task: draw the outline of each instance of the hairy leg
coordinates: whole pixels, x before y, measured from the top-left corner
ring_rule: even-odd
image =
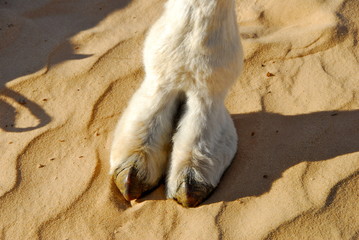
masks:
[[[213,189],[217,186],[224,171],[230,164],[237,150],[237,137],[233,122],[224,105],[223,96],[200,96],[196,93],[187,93],[187,100],[185,112],[179,124],[177,132],[174,137],[174,142],[170,166],[167,179],[167,197],[176,199],[178,202],[187,207],[192,207],[197,205],[209,196]]]
[[[146,79],[132,98],[127,108],[118,123],[115,133],[111,151],[110,164],[111,166],[110,173],[113,174],[114,180],[124,197],[128,200],[137,199],[145,192],[156,186],[163,176],[167,165],[171,139],[173,128],[173,121],[177,109],[178,101],[176,92],[172,92],[162,88],[154,80]]]

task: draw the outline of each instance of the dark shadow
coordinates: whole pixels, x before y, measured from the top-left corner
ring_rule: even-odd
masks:
[[[261,112],[246,114],[231,115],[234,121],[237,129],[239,140],[237,154],[231,165],[224,174],[219,185],[210,197],[205,203],[206,204],[222,201],[232,201],[240,198],[252,196],[258,196],[269,191],[273,183],[288,169],[303,162],[310,162],[323,161],[347,154],[359,151],[359,110],[351,111],[335,111],[319,112],[300,115],[288,116],[278,114]]]
[[[39,120],[39,122],[36,126],[21,128],[15,126],[16,110],[13,106],[5,102],[0,100],[0,128],[8,132],[21,132],[30,131],[44,126],[50,122],[51,118],[39,105],[32,101],[31,101],[20,94],[7,88],[3,88],[0,94],[7,97],[16,100],[20,104],[26,107],[30,111],[33,116]]]
[[[237,153],[232,163],[225,172],[218,186],[207,200],[198,206],[224,201],[233,201],[244,197],[259,196],[269,191],[272,185],[277,179],[281,178],[283,173],[290,168],[303,162],[312,162],[329,160],[342,155],[357,152],[359,151],[359,110],[351,111],[330,111],[318,112],[300,115],[288,116],[272,113],[260,112],[245,114],[241,114],[231,115],[237,130],[239,140]],[[166,200],[164,184],[160,184],[153,192],[136,201],[141,202],[148,200]]]
[[[0,128],[5,131],[16,132],[20,132],[29,131],[44,126],[50,122],[51,118],[40,106],[19,93],[6,87],[6,83],[18,78],[24,76],[34,73],[44,68],[48,71],[53,66],[67,60],[87,58],[92,55],[76,54],[75,50],[80,47],[72,45],[68,39],[80,32],[93,27],[96,25],[112,12],[123,8],[130,4],[131,0],[112,0],[90,1],[86,0],[70,1],[49,1],[25,2],[18,0],[4,1],[6,0],[0,0],[0,37],[5,37],[0,44],[0,95],[13,100],[21,104],[31,112],[35,118],[39,119],[40,123],[36,126],[19,128],[15,128],[15,123],[16,111],[15,107],[4,101],[0,100]],[[32,29],[45,29],[39,34]],[[10,49],[16,50],[16,58],[13,54]],[[52,16],[51,21],[46,20],[49,15]],[[26,36],[32,34],[30,38]]]

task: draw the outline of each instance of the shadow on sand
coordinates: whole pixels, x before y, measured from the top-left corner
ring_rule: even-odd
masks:
[[[199,206],[224,201],[233,201],[244,197],[259,196],[269,191],[273,183],[288,169],[303,162],[310,162],[323,161],[347,154],[359,151],[359,110],[351,111],[331,111],[317,112],[301,115],[287,116],[279,114],[260,112],[245,114],[241,114],[231,115],[236,126],[239,140],[237,153],[231,165],[225,172],[218,186],[207,200]],[[138,202],[149,200],[165,200],[165,192],[164,183],[151,193],[138,200]]]
[[[130,4],[131,0],[105,0],[101,2],[84,0],[76,1],[46,1],[33,3],[31,2],[25,3],[16,0],[12,1],[0,1],[0,25],[2,21],[5,27],[2,32],[6,32],[8,39],[4,39],[5,42],[13,42],[16,46],[16,57],[12,57],[12,52],[9,57],[5,57],[10,54],[7,49],[0,46],[0,96],[4,99],[9,99],[13,102],[17,102],[27,109],[40,122],[35,126],[17,128],[15,122],[17,112],[16,107],[6,101],[0,99],[0,129],[9,132],[24,132],[33,130],[44,126],[51,122],[51,118],[41,106],[15,91],[6,86],[7,83],[17,78],[36,72],[45,67],[48,69],[52,66],[71,59],[82,59],[92,55],[86,55],[76,54],[72,45],[67,39],[68,39],[80,32],[95,26],[97,24],[112,12],[125,7]],[[46,28],[46,36],[35,36],[27,37],[27,32],[31,32],[31,30],[38,22],[42,27],[48,13],[55,15],[47,24],[54,26]],[[71,15],[65,14],[57,16],[54,12],[70,11],[72,9]],[[51,57],[55,51],[59,52],[55,57]],[[36,47],[40,42],[43,43],[41,48]],[[86,8],[86,12],[81,10]],[[22,39],[24,35],[26,39]]]
[[[239,140],[237,154],[231,165],[224,174],[219,185],[212,195],[206,202],[207,204],[222,201],[232,201],[243,197],[254,196],[258,196],[269,191],[274,181],[280,178],[286,170],[302,162],[311,162],[328,160],[339,156],[359,151],[359,110],[352,111],[338,111],[318,112],[300,115],[288,116],[277,114],[261,112],[256,113],[232,115],[234,121],[237,129]]]

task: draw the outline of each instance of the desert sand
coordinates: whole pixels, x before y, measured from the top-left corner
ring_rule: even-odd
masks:
[[[114,128],[129,99],[144,77],[142,58],[143,41],[149,28],[161,14],[165,0],[38,0],[34,1],[0,0],[0,239],[12,240],[37,239],[139,239],[241,239],[246,240],[269,239],[359,240],[359,0],[237,0],[238,21],[245,53],[245,66],[242,74],[228,96],[226,103],[235,123],[239,138],[237,155],[215,191],[208,200],[196,208],[186,209],[172,200],[166,200],[164,184],[142,199],[126,202],[114,185],[109,174],[109,150]]]

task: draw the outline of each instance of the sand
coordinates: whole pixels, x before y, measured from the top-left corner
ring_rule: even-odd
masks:
[[[245,69],[225,101],[233,117],[239,137],[238,153],[212,196],[197,208],[186,209],[172,200],[165,200],[163,184],[142,199],[127,203],[113,184],[109,175],[109,149],[115,125],[129,99],[143,79],[142,48],[147,30],[161,14],[165,0],[38,0],[34,1],[0,0],[0,239],[18,240],[29,239],[242,239],[248,240],[267,239],[359,239],[359,48],[358,44],[359,16],[359,0],[304,0],[300,1],[290,0],[237,0],[238,20],[245,53]]]

